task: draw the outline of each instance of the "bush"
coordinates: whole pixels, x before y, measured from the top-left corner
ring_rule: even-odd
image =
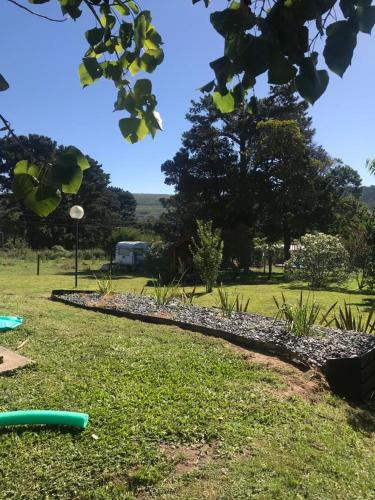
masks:
[[[278,311],[275,320],[283,320],[287,329],[296,336],[308,336],[314,333],[313,327],[320,313],[320,307],[313,299],[310,303],[310,299],[309,295],[305,301],[301,291],[299,299],[296,303],[292,304],[288,303],[283,293],[282,294],[282,301],[280,304],[276,298],[277,297],[273,297]]]
[[[78,255],[80,260],[101,260],[108,259],[108,254],[103,250],[99,248],[95,248],[91,249],[85,249],[79,250]]]
[[[290,279],[307,281],[312,288],[321,288],[333,283],[343,283],[348,277],[348,254],[341,241],[340,238],[322,233],[308,234],[301,238],[301,247],[293,252],[291,259],[286,264],[286,274]]]
[[[151,245],[149,249],[145,255],[144,268],[147,273],[152,276],[158,276],[160,281],[167,283],[171,281],[174,277],[172,272],[170,258],[168,252],[169,245],[161,242],[156,242]]]
[[[197,240],[193,238],[192,241],[192,245],[190,248],[193,258],[193,262],[202,280],[206,287],[206,292],[210,293],[215,283],[216,283],[223,257],[223,242],[221,238],[220,231],[212,229],[212,221],[208,221],[207,223],[197,220]]]
[[[344,301],[344,307],[339,307],[337,315],[335,309],[337,302],[330,307],[328,311],[323,317],[321,323],[322,324],[327,327],[332,327],[342,330],[356,331],[354,332],[373,334],[375,331],[375,322],[373,320],[375,313],[374,303],[371,309],[367,316],[359,310],[357,305],[355,309]],[[329,316],[333,310],[334,314],[330,320]]]
[[[233,312],[241,312],[246,313],[250,302],[250,297],[245,302],[244,296],[238,293],[232,294],[221,284],[217,291],[218,295],[217,307],[221,310],[223,317],[231,317]]]
[[[4,257],[18,259],[28,259],[32,260],[34,255],[33,251],[28,245],[26,241],[20,238],[14,239],[16,240],[6,242],[1,250],[4,255]]]

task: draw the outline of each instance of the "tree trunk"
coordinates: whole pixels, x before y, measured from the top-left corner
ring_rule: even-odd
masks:
[[[285,224],[284,223],[283,232],[284,252],[284,261],[286,261],[290,259],[291,255],[290,251],[291,245],[291,237],[290,228]]]
[[[273,257],[272,252],[269,252],[268,257],[268,278],[270,281],[272,274]]]

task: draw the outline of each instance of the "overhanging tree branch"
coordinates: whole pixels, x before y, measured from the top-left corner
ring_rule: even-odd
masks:
[[[6,0],[9,2],[26,11],[30,14],[41,18],[52,22],[57,22],[62,23],[60,22],[64,22],[68,19],[59,19],[51,18],[51,17],[40,14],[19,3],[15,0]]]
[[[3,122],[4,126],[1,130],[6,131],[8,131],[8,135],[13,137],[13,138],[17,139],[17,137],[12,128],[11,129],[10,121],[9,123],[1,113],[0,116],[0,120]]]

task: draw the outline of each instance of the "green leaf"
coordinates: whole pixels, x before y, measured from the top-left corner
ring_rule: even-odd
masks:
[[[130,8],[134,14],[138,14],[139,13],[139,9],[135,2],[132,0],[127,0],[127,3]]]
[[[122,46],[124,50],[130,47],[132,43],[133,37],[133,27],[132,23],[122,22],[120,26],[119,33],[120,41]]]
[[[82,153],[79,149],[74,146],[69,146],[63,149],[65,150],[57,152],[56,164],[64,166],[74,166],[78,165],[81,170],[85,170],[91,167],[86,157]]]
[[[78,193],[82,183],[83,177],[83,173],[82,169],[78,167],[72,167],[64,169],[64,172],[62,173],[63,177],[61,184],[61,188],[62,192],[69,194],[74,194]]]
[[[130,14],[130,10],[129,9],[125,4],[125,3],[121,1],[121,2],[117,0],[117,1],[114,5],[114,7],[120,15],[125,16]]]
[[[160,35],[156,30],[154,26],[150,25],[149,26],[146,35],[146,39],[144,43],[145,50],[150,49],[158,49],[162,43],[162,39]]]
[[[17,200],[23,200],[34,190],[36,190],[37,184],[35,178],[25,173],[19,173],[21,174],[14,175],[12,183],[12,188],[14,195]]]
[[[164,54],[163,50],[159,48],[160,49],[149,50],[151,49],[148,50],[142,55],[141,60],[141,69],[149,73],[152,73],[157,67],[157,66],[161,64],[164,58]]]
[[[250,29],[254,27],[256,23],[256,18],[254,14],[249,10],[245,8],[243,9],[237,9],[229,8],[222,11],[218,11],[211,14],[210,19],[211,23],[215,29],[218,33],[225,37],[229,32],[238,33]]]
[[[215,85],[215,80],[212,80],[212,81],[208,83],[200,88],[199,89],[200,92],[205,93],[205,92],[210,93],[214,89]]]
[[[80,17],[82,13],[81,9],[79,7],[82,2],[82,0],[59,0],[61,7],[62,12],[64,15],[67,14],[71,16],[74,20]]]
[[[37,178],[40,172],[40,168],[36,165],[31,163],[30,164],[28,160],[20,160],[15,166],[13,171],[14,175],[25,174],[27,174]]]
[[[35,189],[27,195],[27,197],[23,200],[26,207],[38,215],[42,217],[46,217],[57,208],[61,201],[61,193],[58,191],[48,187],[42,186]]]
[[[214,92],[213,95],[213,101],[217,108],[223,113],[228,113],[233,111],[235,106],[235,101],[233,96],[230,91],[227,94],[223,95],[219,92]]]
[[[0,73],[0,91],[4,91],[8,89],[9,88],[9,84],[8,83],[2,75]]]
[[[116,82],[120,80],[122,75],[122,67],[119,62],[113,61],[105,61],[100,63],[100,67],[102,68],[104,77],[108,79],[111,79]]]
[[[85,36],[88,42],[91,46],[94,46],[98,44],[102,41],[105,31],[103,28],[94,28],[87,31],[86,30]]]
[[[230,59],[226,56],[225,56],[210,62],[210,66],[215,73],[216,78],[219,89],[223,94],[227,90],[226,85],[228,81],[232,75],[232,65]]]
[[[356,10],[356,15],[358,22],[359,26],[359,30],[364,33],[370,34],[375,24],[375,6],[370,6],[366,7],[362,6],[358,6]]]
[[[250,76],[254,78],[263,73],[269,68],[271,54],[270,53],[268,42],[260,37],[255,37],[251,35],[247,35],[242,44],[241,55],[237,57],[237,64],[234,64],[235,71],[240,72],[245,71]]]
[[[152,91],[152,84],[150,80],[148,79],[138,79],[134,86],[134,92],[136,96],[137,97],[150,95]]]
[[[136,118],[124,118],[119,121],[119,126],[122,134],[127,141],[133,144],[143,139],[148,132],[149,132],[146,123],[144,119]]]
[[[328,26],[326,44],[323,53],[327,66],[335,73],[342,77],[352,60],[353,54],[357,41],[357,32],[350,21],[339,21]]]
[[[61,193],[53,187],[47,186],[39,185],[33,176],[23,173],[15,175],[14,176],[12,183],[13,192],[17,200],[22,200],[27,208],[40,216],[47,216],[58,206],[61,200]]]
[[[142,62],[141,58],[137,57],[131,62],[131,63],[129,66],[129,70],[132,76],[134,76],[140,71],[144,68],[142,66]]]
[[[296,76],[297,70],[283,55],[277,58],[272,60],[268,73],[268,83],[272,84],[279,85],[285,84],[289,82]]]
[[[139,14],[134,21],[134,37],[136,48],[139,52],[144,46],[147,34],[147,30],[151,19],[149,11],[144,11]]]
[[[317,71],[315,65],[315,57],[305,58],[301,65],[299,75],[295,79],[296,88],[302,97],[307,101],[312,104],[322,95],[328,86],[329,78],[328,74],[326,70],[321,70]]]
[[[96,58],[92,57],[85,57],[82,64],[80,64],[79,69],[79,74],[81,85],[85,87],[91,84],[102,76],[103,72],[101,67],[98,62]]]
[[[102,15],[100,19],[102,25],[110,31],[114,26],[116,23],[116,18],[113,16],[109,14],[104,14],[106,15]]]
[[[114,111],[126,109],[125,108],[125,100],[127,96],[126,90],[124,88],[120,88],[118,92],[117,98],[115,103],[114,106]]]

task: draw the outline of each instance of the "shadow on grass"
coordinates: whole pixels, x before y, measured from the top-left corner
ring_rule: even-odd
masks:
[[[80,438],[83,429],[72,427],[57,425],[41,425],[32,424],[28,425],[6,426],[0,428],[0,436],[3,435],[13,434],[20,436],[23,434],[33,432],[41,432],[45,431],[57,433],[62,434],[69,434],[76,439]]]
[[[358,406],[353,403],[351,403],[349,408],[347,412],[347,419],[348,423],[355,432],[360,432],[365,434],[370,437],[375,433],[375,403],[370,403],[366,405],[358,405]]]
[[[313,293],[314,292],[332,292],[341,293],[349,295],[364,295],[373,296],[375,301],[375,292],[366,291],[360,290],[354,290],[343,287],[338,287],[314,288],[311,287],[306,284],[300,283],[292,283],[285,281],[285,285],[284,288],[292,290],[300,290],[309,292]]]
[[[84,271],[78,271],[77,276],[83,278],[90,279],[96,281],[102,279],[108,279],[108,274],[100,271],[88,271],[82,270]],[[144,274],[137,274],[136,273],[132,274],[127,273],[125,274],[113,273],[111,277],[113,281],[122,279],[147,278]],[[69,276],[74,277],[75,275],[75,271],[67,271],[63,272],[59,272],[55,275],[65,276]]]
[[[261,271],[250,271],[247,273],[243,273],[236,277],[234,277],[229,273],[225,273],[225,272],[221,274],[219,280],[223,282],[223,284],[230,286],[241,285],[276,285],[281,284],[286,282],[285,279],[284,274],[280,272],[273,272],[270,277],[266,274]]]

